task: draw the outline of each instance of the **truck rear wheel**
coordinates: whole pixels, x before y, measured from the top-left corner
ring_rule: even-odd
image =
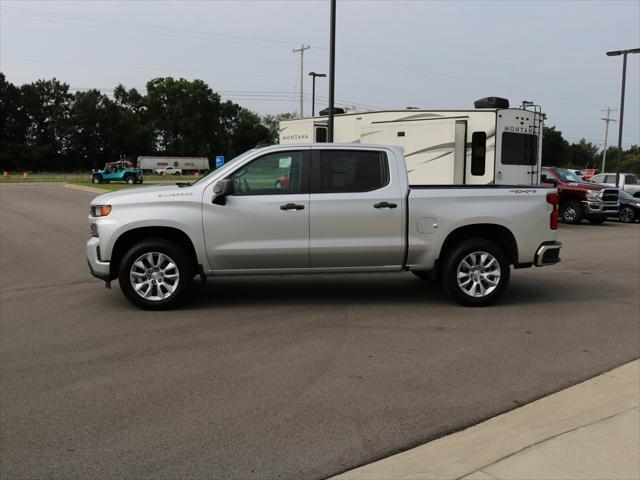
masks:
[[[193,265],[185,250],[173,242],[160,238],[154,238],[141,241],[130,248],[124,256],[119,266],[118,278],[121,290],[128,300],[140,308],[152,310],[162,310],[172,308],[179,304],[190,290],[194,275]]]
[[[445,290],[462,305],[469,306],[485,306],[494,302],[504,291],[509,282],[510,274],[510,265],[502,248],[493,241],[481,238],[473,238],[464,241],[453,247],[446,255],[442,269],[442,280]]]
[[[562,204],[559,211],[560,216],[560,220],[564,223],[569,224],[577,224],[581,223],[583,216],[582,208],[579,202],[575,201],[569,201]]]

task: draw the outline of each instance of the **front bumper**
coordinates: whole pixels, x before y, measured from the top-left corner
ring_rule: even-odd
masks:
[[[606,202],[590,201],[583,201],[582,204],[583,204],[584,212],[587,214],[614,215],[618,213],[620,207],[619,203]]]
[[[87,260],[91,274],[95,277],[105,281],[110,281],[110,262],[105,262],[101,260],[100,255],[99,238],[95,237],[91,237],[86,245],[87,256]]]
[[[559,253],[563,243],[555,241],[551,241],[542,243],[536,252],[534,260],[534,264],[539,267],[542,266],[546,266],[555,264],[561,261]]]

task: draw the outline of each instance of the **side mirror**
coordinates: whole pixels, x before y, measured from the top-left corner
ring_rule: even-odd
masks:
[[[222,205],[226,205],[226,196],[232,194],[234,191],[234,185],[233,180],[229,179],[219,180],[213,187],[214,195],[212,201],[213,204]]]

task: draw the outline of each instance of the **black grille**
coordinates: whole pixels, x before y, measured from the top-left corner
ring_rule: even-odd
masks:
[[[605,189],[602,194],[602,198],[603,202],[618,202],[618,190],[614,189]]]

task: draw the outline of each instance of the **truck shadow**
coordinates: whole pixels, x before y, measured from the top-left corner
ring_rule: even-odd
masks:
[[[201,309],[242,305],[262,305],[271,307],[280,305],[325,306],[329,304],[354,305],[436,306],[459,307],[458,303],[448,296],[436,282],[425,282],[408,273],[387,274],[344,274],[320,275],[252,276],[210,278],[205,286],[196,281],[193,297],[184,308],[189,309]],[[568,291],[566,279],[545,276],[544,280],[532,275],[520,276],[516,271],[507,290],[497,303],[489,308],[498,308],[508,306],[558,303],[589,295],[589,288],[591,279],[571,283],[573,292]]]

